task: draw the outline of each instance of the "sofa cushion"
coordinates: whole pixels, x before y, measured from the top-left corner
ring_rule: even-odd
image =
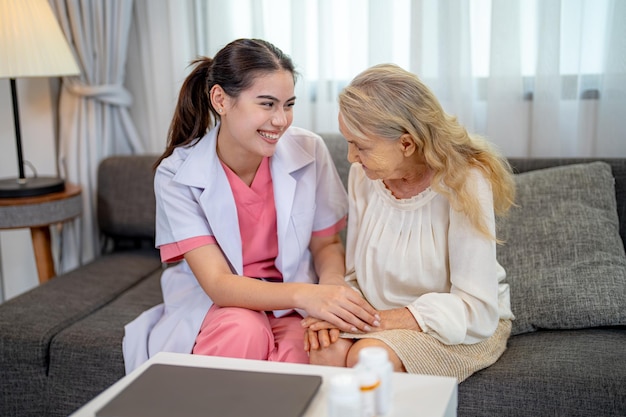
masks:
[[[351,165],[347,158],[348,148],[348,143],[341,134],[333,133],[322,133],[320,135],[323,139],[332,157],[334,163],[343,185],[347,188],[349,172]]]
[[[495,364],[474,374],[458,386],[458,417],[473,416],[489,417],[554,416],[580,417],[599,416],[624,416],[626,412],[626,396],[623,391],[626,381],[626,364],[623,360],[623,348],[626,343],[626,333],[624,327],[618,328],[605,327],[596,329],[566,330],[546,330],[516,336],[509,339],[507,349]]]
[[[98,225],[102,234],[112,239],[118,246],[122,243],[128,244],[128,240],[134,243],[144,240],[149,242],[149,247],[154,246],[155,224],[155,209],[156,205],[153,187],[154,172],[152,167],[158,157],[154,155],[134,155],[130,156],[114,156],[104,159],[98,167],[97,205]]]
[[[79,268],[57,277],[25,293],[2,304],[2,312],[0,316],[0,415],[41,416],[46,414],[44,410],[47,404],[44,394],[46,385],[44,381],[48,375],[50,367],[51,346],[56,336],[69,326],[91,316],[93,312],[110,303],[153,272],[161,270],[161,264],[155,250],[148,251],[131,251],[104,256]],[[86,349],[82,343],[77,348]]]
[[[538,170],[516,175],[517,191],[516,207],[498,223],[497,235],[507,243],[498,247],[498,259],[507,271],[507,280],[511,287],[511,306],[516,317],[511,334],[530,332],[538,328],[553,329],[572,329],[599,326],[626,324],[626,309],[623,304],[626,297],[626,257],[620,236],[613,180],[610,166],[603,162],[594,162]]]
[[[124,334],[124,326],[150,307],[162,302],[160,278],[163,269],[157,268],[144,279],[104,306],[83,319],[67,327],[56,335],[50,343],[50,363],[48,372],[47,415],[51,417],[67,416],[125,375],[122,347],[122,341]]]

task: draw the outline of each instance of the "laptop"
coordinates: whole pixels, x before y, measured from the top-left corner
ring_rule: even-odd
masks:
[[[251,416],[260,417],[293,417],[302,416],[321,385],[322,377],[318,375],[286,374],[265,372],[208,368],[161,364],[152,364],[125,388],[100,409],[96,413],[96,417],[243,417]]]

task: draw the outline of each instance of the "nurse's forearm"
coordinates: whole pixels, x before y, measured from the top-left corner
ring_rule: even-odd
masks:
[[[365,330],[371,326],[379,325],[376,311],[353,289],[344,285],[323,285],[300,283],[272,283],[232,274],[225,259],[217,245],[206,245],[187,252],[185,258],[202,288],[218,306],[233,306],[262,311],[298,308],[304,310],[310,315],[328,321],[344,331]],[[332,273],[342,277],[343,261],[338,266],[336,257],[333,262],[322,262],[325,274],[330,277]]]
[[[296,304],[296,299],[304,297],[307,292],[307,288],[313,284],[295,283],[273,283],[247,277],[238,276],[230,274],[217,279],[214,284],[210,284],[204,289],[207,293],[216,304],[223,307],[239,307],[262,311],[290,309],[303,307]]]
[[[313,259],[316,272],[320,280],[318,281],[321,284],[346,285],[344,278],[345,276],[345,250],[338,234],[328,237],[312,237],[310,245],[310,249]]]
[[[320,318],[333,324],[338,328],[344,331],[367,331],[379,324],[377,313],[357,292],[347,286],[306,284],[302,283],[270,283],[245,277],[231,275],[218,278],[219,291],[210,291],[210,295],[216,304],[220,306],[234,306],[263,311],[297,308],[305,311],[311,316]]]
[[[306,292],[306,284],[292,285],[264,282],[260,280],[232,274],[231,270],[220,249],[217,245],[205,245],[192,250],[185,254],[185,258],[199,283],[210,298],[219,306],[233,306],[258,310],[273,310],[294,308],[297,292]]]

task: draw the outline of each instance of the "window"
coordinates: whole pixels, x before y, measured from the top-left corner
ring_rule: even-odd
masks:
[[[422,0],[420,12],[415,10],[418,4],[410,0],[343,0],[339,1],[325,0],[294,1],[290,0],[264,0],[257,2],[234,0],[236,15],[230,14],[235,32],[230,38],[257,35],[261,30],[263,36],[291,55],[301,55],[294,43],[303,38],[306,46],[306,78],[313,80],[320,78],[351,79],[356,71],[378,62],[394,62],[405,68],[411,67],[411,53],[417,53],[422,66],[420,75],[425,78],[436,78],[440,72],[441,37],[448,31],[449,19],[452,13],[463,13],[455,2],[452,11],[445,9],[447,3],[436,0]],[[561,75],[586,74],[598,74],[603,71],[605,31],[597,29],[606,27],[609,0],[568,0],[560,3],[560,18],[547,24],[552,26],[560,25],[559,70]],[[493,2],[502,0],[472,0],[467,2],[472,76],[477,78],[488,77],[490,73],[490,52]],[[518,40],[519,56],[522,76],[531,77],[537,72],[539,48],[543,29],[539,27],[542,0],[523,0],[509,5],[519,5],[519,33],[511,37]],[[419,28],[420,43],[416,44],[411,32],[412,25]],[[320,62],[321,53],[329,53],[330,59]]]

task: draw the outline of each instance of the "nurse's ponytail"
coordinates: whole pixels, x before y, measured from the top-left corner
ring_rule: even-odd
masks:
[[[264,73],[282,70],[287,70],[293,75],[295,83],[297,75],[290,57],[272,44],[266,41],[257,39],[238,39],[228,44],[217,53],[213,59],[206,57],[200,57],[191,62],[192,70],[182,85],[172,121],[169,128],[167,146],[164,152],[155,164],[155,169],[163,159],[171,155],[176,147],[188,145],[198,138],[202,138],[211,127],[215,126],[216,122],[220,120],[219,114],[213,107],[210,100],[210,91],[215,84],[219,85],[228,96],[236,99],[241,93],[252,85],[256,77]]]

